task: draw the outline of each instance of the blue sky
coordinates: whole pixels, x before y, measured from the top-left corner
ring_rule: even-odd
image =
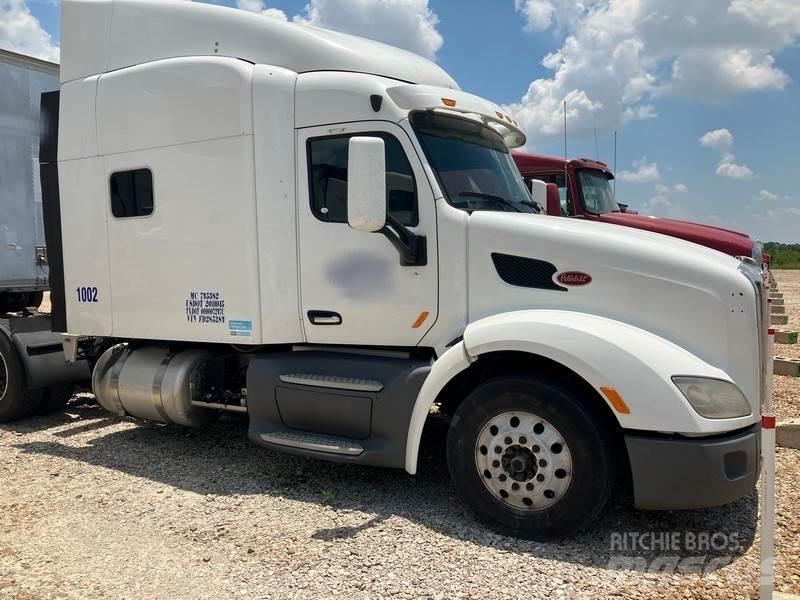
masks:
[[[696,0],[691,4],[664,0],[310,0],[239,0],[241,7],[256,11],[272,9],[271,14],[374,37],[430,56],[455,77],[463,89],[507,105],[528,131],[530,148],[561,156],[564,147],[555,107],[568,98],[570,156],[596,156],[592,125],[597,120],[600,159],[613,162],[613,130],[618,130],[618,198],[641,212],[700,221],[741,229],[765,241],[800,242],[800,186],[795,175],[800,125],[800,2],[793,0]],[[35,37],[35,27],[16,33],[3,28],[3,11],[27,11],[58,46],[60,2],[47,0],[15,0],[0,0],[0,45],[24,51],[26,38]],[[236,0],[218,3],[237,6]]]

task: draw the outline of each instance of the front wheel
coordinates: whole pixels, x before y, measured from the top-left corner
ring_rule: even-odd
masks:
[[[500,532],[511,536],[544,540],[565,536],[588,525],[599,515],[611,493],[615,472],[609,433],[594,414],[579,399],[583,391],[564,382],[525,375],[507,375],[487,381],[474,390],[458,408],[451,421],[447,443],[447,459],[452,480],[459,494],[481,519]],[[588,397],[589,402],[602,400]]]

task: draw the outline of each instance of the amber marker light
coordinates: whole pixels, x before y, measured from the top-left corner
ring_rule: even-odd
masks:
[[[600,389],[616,411],[621,414],[630,414],[630,410],[618,392],[613,387],[601,387]]]
[[[422,325],[429,315],[429,311],[422,311],[416,320],[412,325],[414,329],[418,328]]]
[[[451,107],[455,107],[456,105],[456,100],[447,98],[441,98],[442,101],[445,106]]]

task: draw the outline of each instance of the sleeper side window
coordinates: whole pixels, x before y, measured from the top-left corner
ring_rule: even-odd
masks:
[[[110,193],[112,213],[115,218],[141,217],[151,215],[153,211],[153,191],[152,174],[149,169],[139,169],[112,173],[110,180]]]
[[[322,221],[336,223],[347,223],[347,173],[349,140],[351,135],[310,139],[307,148],[309,168],[309,195],[313,214]],[[411,165],[398,139],[387,133],[360,133],[355,135],[363,135],[383,138],[385,146],[387,212],[400,221],[403,225],[413,227],[419,223],[416,183]]]

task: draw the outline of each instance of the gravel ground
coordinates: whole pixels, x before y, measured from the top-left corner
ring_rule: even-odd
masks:
[[[493,534],[476,521],[454,495],[444,465],[444,423],[436,423],[425,431],[418,477],[403,472],[327,463],[257,448],[246,440],[246,419],[229,415],[206,429],[188,430],[108,415],[95,405],[90,394],[78,394],[63,413],[0,426],[0,598],[214,598],[230,596],[264,598],[610,598],[754,598],[757,594],[758,554],[758,493],[727,506],[710,510],[651,513],[631,510],[629,492],[619,491],[593,529],[555,544],[522,541]],[[800,451],[778,449],[776,590],[800,594],[800,515],[797,490],[800,485]],[[668,549],[619,548],[625,532],[654,532],[662,544],[672,535]],[[780,409],[789,412],[797,393],[775,385]],[[777,274],[789,302],[791,281],[800,289],[800,274]],[[702,546],[703,535],[717,533],[712,549]]]
[[[786,313],[789,317],[787,326],[776,326],[777,329],[792,331],[800,331],[800,270],[776,270],[774,273],[780,290],[784,295]],[[794,418],[800,418],[800,378],[781,376],[776,376],[774,380],[774,395],[775,413],[779,420]],[[800,344],[787,345],[781,344],[775,344],[775,355],[793,358],[800,358]]]
[[[621,491],[592,530],[557,544],[526,542],[493,534],[476,522],[453,494],[444,466],[443,424],[434,425],[425,436],[419,476],[412,478],[403,472],[321,462],[258,448],[246,441],[246,420],[228,416],[205,430],[188,430],[106,415],[87,394],[74,398],[66,412],[0,427],[0,597],[141,598],[208,598],[226,596],[277,598],[378,597],[557,598],[728,598],[753,597],[757,590],[757,493],[725,507],[700,511],[649,513],[628,509],[629,496]],[[800,482],[800,451],[779,450],[776,589],[800,593],[800,522],[796,491]],[[720,532],[716,550],[698,549],[684,541],[664,552],[624,551],[613,538],[621,532],[650,532],[688,536]],[[633,556],[657,571],[661,556],[661,570],[679,560],[687,574],[639,573],[619,556]],[[697,564],[709,571],[700,577]]]

